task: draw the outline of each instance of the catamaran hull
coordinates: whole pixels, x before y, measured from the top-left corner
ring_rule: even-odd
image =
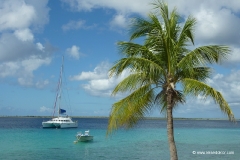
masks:
[[[77,128],[78,126],[78,122],[76,121],[72,121],[71,118],[67,117],[60,117],[56,118],[52,118],[54,119],[48,121],[42,122],[42,127],[45,128]]]
[[[42,125],[43,128],[56,128],[56,127],[53,123],[49,123],[43,122]]]
[[[62,128],[77,128],[78,127],[78,123],[62,123],[60,124],[53,124],[57,127]]]
[[[68,123],[64,124],[66,123],[60,123],[62,124],[58,123],[44,123],[43,121],[42,126],[44,128],[77,128],[78,127],[78,123],[69,123],[71,124]]]
[[[69,123],[71,124],[67,123],[68,124],[62,123],[63,124],[57,123],[44,123],[43,121],[42,126],[44,128],[77,128],[78,127],[78,123]]]

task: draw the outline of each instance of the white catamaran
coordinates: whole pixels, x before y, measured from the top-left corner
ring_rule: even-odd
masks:
[[[60,72],[60,76],[58,85],[56,99],[54,105],[54,109],[53,118],[50,120],[42,122],[42,127],[45,128],[77,128],[78,126],[78,122],[76,121],[74,122],[71,117],[67,116],[61,116],[66,113],[66,110],[62,109],[61,108],[60,104],[61,100],[62,88],[62,76],[63,72],[64,56],[62,59],[62,64]],[[54,115],[55,111],[57,105],[58,107],[58,117],[55,117],[54,119]]]

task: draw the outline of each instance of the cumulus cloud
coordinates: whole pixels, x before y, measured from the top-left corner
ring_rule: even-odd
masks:
[[[50,64],[51,60],[49,57],[43,58],[35,56],[32,56],[28,59],[16,61],[4,62],[0,64],[0,78],[12,77],[16,77],[19,84],[25,86],[37,86],[35,87],[41,88],[39,84],[43,82],[36,82],[36,84],[34,84],[33,79],[33,72],[41,66]],[[41,85],[42,87],[45,83],[46,86],[46,82]]]
[[[83,72],[82,71],[79,75],[71,76],[70,79],[73,80],[84,81],[88,82],[82,85],[82,86],[86,91],[95,96],[110,96],[114,87],[130,73],[128,71],[124,71],[121,76],[117,77],[113,77],[109,78],[108,74],[108,70],[110,69],[111,64],[107,62],[102,62],[102,63],[95,67],[93,71]]]
[[[240,37],[240,35],[237,31],[240,24],[240,18],[235,15],[231,13],[233,12],[229,9],[223,9],[215,11],[213,10],[206,10],[201,8],[197,14],[195,16],[197,19],[196,38],[200,41],[204,41],[205,43],[226,44],[235,44],[240,42],[239,35]]]
[[[232,47],[231,50],[232,50],[231,55],[227,57],[227,58],[223,63],[224,65],[229,66],[235,66],[233,67],[239,66],[240,58],[240,48],[238,47]]]
[[[74,45],[70,48],[66,48],[68,49],[66,51],[69,56],[75,59],[79,59],[81,53],[79,52],[80,48],[78,46]]]
[[[2,50],[2,54],[0,54],[0,78],[8,78],[12,77],[16,78],[19,84],[25,86],[36,86],[33,81],[34,77],[33,72],[37,70],[39,68],[44,65],[49,65],[51,61],[51,56],[52,50],[51,46],[45,45],[47,46],[44,46],[40,43],[35,44],[29,41],[24,41],[20,40],[15,36],[12,34],[3,34],[0,38],[0,49]]]
[[[78,80],[76,81],[85,80],[91,80],[104,79],[108,78],[108,71],[110,68],[110,63],[106,62],[102,62],[102,63],[95,67],[93,71],[84,72],[84,71],[79,74],[74,76],[70,76],[70,80]]]
[[[0,31],[12,29],[12,30],[25,28],[29,27],[36,17],[36,13],[33,6],[30,5],[25,3],[25,1],[19,1],[7,0],[3,0],[1,3],[0,18],[0,22],[1,26],[0,27]]]
[[[38,46],[33,43],[24,42],[19,40],[14,36],[10,34],[6,35],[2,35],[0,39],[0,42],[4,43],[0,43],[0,51],[4,53],[0,55],[0,78],[8,78],[13,77],[17,78],[18,81],[20,85],[29,86],[33,86],[33,79],[34,77],[33,72],[39,68],[44,65],[49,65],[51,61],[51,57],[50,56],[52,51],[50,50],[52,49],[47,46],[46,47],[46,52],[43,50],[44,48],[42,44],[38,42]],[[5,41],[7,39],[12,40],[10,44],[9,41]]]
[[[120,28],[127,28],[128,24],[129,24],[129,20],[128,19],[125,15],[121,14],[116,14],[118,15],[115,15],[110,23],[112,29],[113,28],[117,27]]]
[[[36,27],[33,29],[37,29],[40,28],[47,23],[48,23],[48,15],[49,9],[47,6],[48,0],[35,1],[29,0],[2,0],[0,6],[1,7],[0,12],[0,22],[1,26],[0,27],[0,31],[9,30],[25,29],[31,27]]]
[[[44,51],[44,47],[45,48],[39,41],[38,43],[36,43],[37,48],[42,51]]]
[[[14,33],[19,40],[24,41],[29,41],[27,40],[31,41],[35,38],[34,37],[30,30],[27,28],[26,29],[18,30],[17,29]]]
[[[51,55],[53,51],[51,45],[43,45],[42,43],[34,41],[34,32],[39,32],[43,26],[47,23],[49,19],[48,15],[49,9],[47,6],[48,0],[37,1],[27,0],[2,0],[0,4],[0,48],[1,52],[0,57],[0,78],[16,78],[17,82],[21,85],[26,86],[34,86],[40,88],[47,84],[47,80],[39,81],[34,83],[34,77],[33,72],[42,66],[50,64],[51,60]]]
[[[111,96],[111,94],[114,88],[124,77],[122,76],[117,78],[115,77],[103,79],[97,79],[89,80],[88,83],[82,85],[83,88],[89,93],[95,96],[98,96],[103,97],[101,96],[107,97]],[[123,95],[121,95],[119,93],[118,97]]]

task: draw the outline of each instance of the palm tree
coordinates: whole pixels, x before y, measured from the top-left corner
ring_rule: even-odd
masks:
[[[119,48],[124,57],[117,61],[109,71],[110,77],[115,76],[119,76],[123,71],[127,70],[131,73],[116,86],[112,93],[114,95],[125,92],[129,93],[129,95],[113,104],[109,119],[107,135],[121,127],[130,128],[134,126],[138,121],[143,119],[146,114],[155,107],[158,107],[159,111],[166,114],[167,122],[167,133],[171,160],[178,160],[177,151],[174,139],[173,118],[172,113],[174,108],[178,105],[185,102],[186,96],[196,96],[200,95],[206,98],[211,97],[219,106],[222,112],[226,114],[230,120],[234,120],[234,116],[228,104],[220,92],[209,86],[206,82],[211,75],[211,68],[208,68],[209,64],[219,63],[229,55],[230,51],[229,47],[221,45],[215,45],[201,46],[191,50],[187,48],[194,45],[194,37],[193,33],[196,19],[190,16],[188,17],[183,25],[179,23],[181,20],[175,8],[169,13],[168,6],[165,2],[157,1],[153,4],[155,13],[148,14],[148,19],[140,18],[136,18],[132,21],[130,31],[131,34],[129,42],[122,41],[118,43]],[[143,44],[135,43],[132,41],[140,38],[144,38]]]

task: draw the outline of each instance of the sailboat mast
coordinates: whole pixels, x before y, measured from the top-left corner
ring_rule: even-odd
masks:
[[[64,60],[64,56],[62,56],[62,63],[60,73],[59,86],[59,94],[58,99],[59,97],[58,106],[58,118],[59,116],[60,109],[61,107],[60,108],[61,101],[62,87],[62,80],[63,68]]]

